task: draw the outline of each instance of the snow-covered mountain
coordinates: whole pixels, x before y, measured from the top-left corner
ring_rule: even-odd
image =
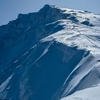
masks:
[[[33,13],[25,14],[19,14],[17,19],[8,23],[7,25],[0,26],[0,99],[21,100],[100,100],[100,94],[99,96],[100,88],[100,15],[94,14],[90,12],[86,11],[67,9],[49,5],[45,5],[44,7],[37,12]]]

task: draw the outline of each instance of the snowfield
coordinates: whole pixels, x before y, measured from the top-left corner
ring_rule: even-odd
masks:
[[[86,11],[76,10],[64,8],[60,8],[55,6],[46,5],[37,12],[26,14],[19,14],[17,20],[11,21],[6,25],[0,26],[0,99],[23,100],[99,100],[100,96],[99,91],[100,93],[100,15],[94,14],[90,12]]]

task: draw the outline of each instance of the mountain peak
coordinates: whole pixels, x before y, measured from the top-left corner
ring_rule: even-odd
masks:
[[[33,13],[25,14],[20,14],[17,19],[11,22],[4,26],[0,27],[0,98],[6,99],[17,100],[74,100],[84,99],[76,94],[82,94],[81,96],[84,96],[86,99],[91,100],[91,95],[91,90],[93,90],[94,97],[97,96],[95,93],[100,93],[98,87],[89,89],[90,87],[95,86],[95,87],[100,84],[100,15],[97,15],[83,11],[56,7],[56,6],[46,4],[46,5],[37,12]],[[99,100],[99,94],[98,95],[97,99],[92,99],[93,100]],[[73,94],[72,96],[67,98],[66,96],[70,95]],[[90,99],[88,99],[88,92],[89,94]],[[74,99],[70,99],[74,95]],[[81,92],[76,92],[79,91]]]
[[[54,5],[45,4],[43,8],[46,7],[47,8],[51,8],[56,6]]]
[[[42,8],[38,11],[42,13],[43,11],[43,13],[47,13],[48,11],[54,8],[56,8],[56,6],[54,5],[45,4],[43,7],[44,8]]]

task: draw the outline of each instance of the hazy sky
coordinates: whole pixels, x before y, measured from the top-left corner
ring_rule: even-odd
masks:
[[[41,8],[46,4],[50,4],[55,5],[60,7],[73,8],[71,9],[85,10],[90,11],[94,13],[100,14],[100,0],[0,0],[0,25],[6,24],[10,21],[16,19],[19,13],[27,13],[37,11]]]

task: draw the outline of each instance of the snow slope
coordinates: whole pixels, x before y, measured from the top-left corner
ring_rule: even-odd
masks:
[[[26,14],[19,14],[17,19],[8,23],[7,25],[0,26],[0,99],[23,100],[85,100],[93,98],[93,100],[99,100],[100,68],[100,16],[87,11],[75,10],[65,8],[61,8],[54,6],[49,5],[45,5],[44,7],[37,12]]]
[[[80,91],[78,91],[67,97],[60,100],[100,100],[100,92],[99,94],[100,89],[100,85],[98,86],[94,87],[96,86],[89,88],[85,89]]]

